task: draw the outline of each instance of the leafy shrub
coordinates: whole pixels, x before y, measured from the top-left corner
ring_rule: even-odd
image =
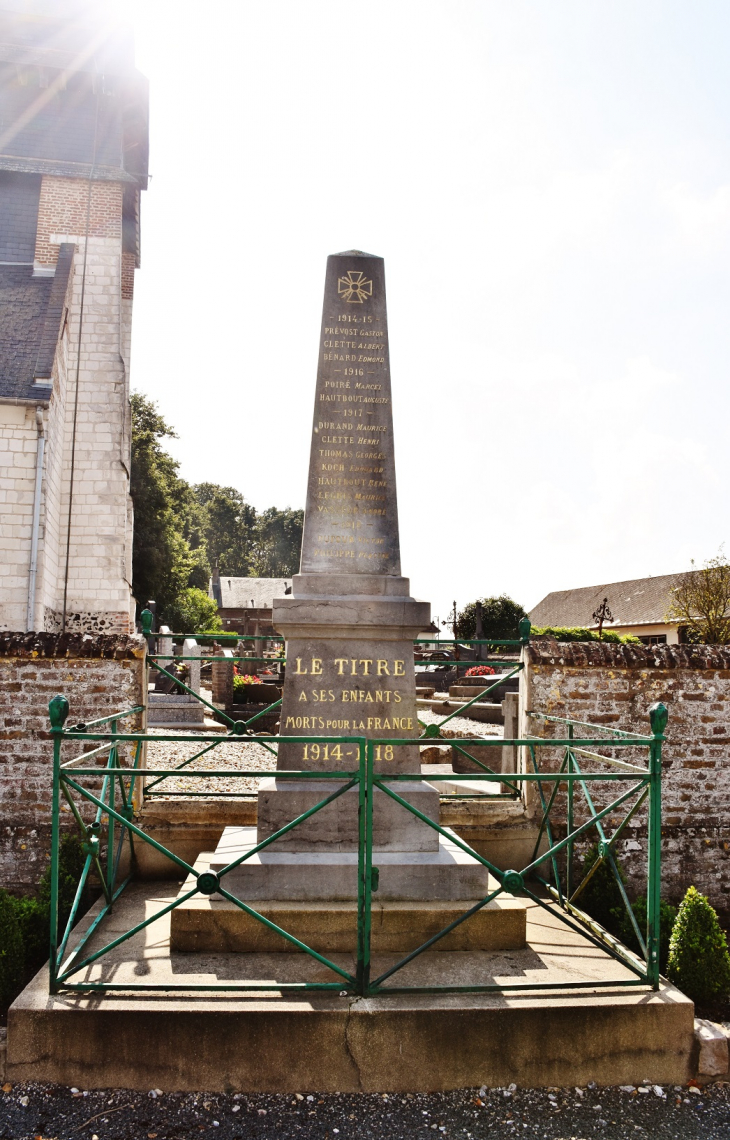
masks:
[[[175,633],[219,632],[223,628],[218,613],[217,603],[202,590],[195,587],[189,587],[182,590],[172,602],[167,604],[164,609],[164,621]]]
[[[671,935],[677,916],[677,908],[661,898],[660,903],[659,967],[661,974],[666,975],[667,970]],[[641,957],[641,950],[632,925],[626,911],[622,908],[620,932],[618,936],[623,943]],[[647,904],[645,896],[641,896],[631,905],[639,928],[646,939],[647,919]]]
[[[21,928],[18,916],[18,901],[5,890],[0,889],[0,1008],[7,1007],[21,989],[24,975],[25,961]]]
[[[15,897],[0,889],[0,1008],[10,1003],[28,980],[33,976],[48,958],[50,935],[51,870],[49,864],[44,873],[34,896]],[[59,931],[63,932],[69,917],[85,860],[81,842],[74,833],[62,837],[59,849]]]
[[[604,861],[595,873],[583,892],[578,896],[577,905],[597,921],[612,935],[641,957],[641,949],[615,877],[608,863]],[[660,972],[666,973],[671,935],[677,915],[677,909],[664,900],[660,900]],[[631,904],[639,929],[646,938],[647,914],[646,896],[641,896]],[[598,849],[595,845],[586,852],[583,863],[583,874],[587,874],[598,858]],[[625,876],[619,862],[615,860],[621,882],[625,884]]]
[[[577,906],[597,921],[608,931],[616,937],[621,937],[621,919],[625,914],[625,908],[619,887],[610,865],[605,860],[595,872],[589,882],[576,901]],[[598,848],[595,844],[585,854],[582,867],[583,877],[587,875],[599,858]],[[618,861],[617,867],[622,883],[625,883],[625,877]]]
[[[531,631],[531,637],[551,637],[560,642],[604,642],[618,644],[642,644],[640,639],[633,635],[622,635],[615,631],[604,629],[600,638],[597,631],[582,627],[533,627]]]
[[[478,666],[474,666],[468,669],[465,674],[466,677],[495,675],[495,669],[487,665],[480,665]]]
[[[697,1002],[703,1003],[730,995],[730,956],[725,935],[721,928],[715,911],[706,897],[690,886],[680,906],[669,945],[668,976],[688,997]]]

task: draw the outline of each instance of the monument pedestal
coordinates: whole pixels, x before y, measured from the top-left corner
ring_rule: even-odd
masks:
[[[357,945],[356,856],[343,852],[337,861],[333,856],[311,855],[311,861],[302,863],[301,856],[266,856],[266,850],[242,877],[243,865],[225,878],[226,888],[246,899],[259,913],[319,953],[355,953]],[[412,876],[414,862],[388,853],[374,852],[374,863],[380,870],[380,886],[371,901],[371,952],[409,953],[452,922],[498,883],[490,878],[482,894],[450,900],[437,895],[453,889],[454,867],[469,857],[446,840],[437,854],[417,864],[417,877]],[[171,951],[190,953],[228,953],[297,952],[297,947],[224,898],[196,896],[181,904],[171,912]],[[504,893],[478,911],[433,946],[438,951],[475,951],[523,949],[526,943],[526,903]],[[215,854],[202,854],[196,864],[197,871],[221,869],[221,860],[236,857],[255,841],[255,828],[228,828],[230,847],[225,834]],[[272,866],[289,875],[290,894],[299,896],[288,900],[266,898],[265,891]],[[405,901],[397,897],[404,884],[411,894],[419,883],[425,888],[422,899]],[[181,894],[187,893],[193,885],[192,876],[182,887]],[[465,889],[469,882],[465,876],[455,880]],[[281,889],[281,878],[277,875],[276,886]],[[483,883],[472,881],[481,890]]]
[[[341,850],[331,847],[318,851],[279,851],[276,842],[227,873],[222,882],[226,889],[248,903],[260,900],[343,901],[357,899],[358,850]],[[457,844],[442,838],[434,850],[394,851],[373,850],[373,866],[379,869],[378,901],[465,900],[476,901],[486,896],[489,890],[488,872],[482,863],[465,853]],[[258,839],[255,828],[227,827],[210,862],[210,870],[217,873],[257,845]]]

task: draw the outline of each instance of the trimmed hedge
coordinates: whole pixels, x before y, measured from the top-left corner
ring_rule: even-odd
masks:
[[[642,644],[641,639],[633,635],[622,635],[615,631],[604,629],[601,637],[596,630],[582,627],[531,627],[531,637],[551,637],[560,642],[602,642],[620,644]]]
[[[706,1003],[718,998],[726,998],[730,993],[730,956],[725,935],[719,923],[716,912],[706,897],[691,886],[680,905],[670,942],[668,968],[668,978],[695,1002]]]

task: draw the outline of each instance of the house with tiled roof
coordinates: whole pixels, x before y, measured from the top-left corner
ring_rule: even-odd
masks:
[[[0,547],[0,630],[126,632],[134,628],[131,571],[133,510],[129,492],[131,429],[129,396],[131,323],[134,275],[140,257],[140,200],[147,183],[148,135],[148,82],[135,68],[131,38],[125,30],[108,24],[105,6],[86,5],[86,14],[64,0],[0,0],[0,493],[3,541]]]
[[[291,594],[292,580],[281,578],[239,577],[221,576],[215,570],[209,588],[209,593],[217,602],[224,631],[250,636],[267,636],[275,633],[272,621],[274,599]]]
[[[595,615],[605,601],[612,619],[604,621],[604,628],[637,636],[647,644],[676,644],[680,639],[680,622],[667,618],[672,602],[673,591],[687,576],[686,572],[551,592],[529,612],[529,616],[533,627],[577,627],[598,629],[598,622]]]

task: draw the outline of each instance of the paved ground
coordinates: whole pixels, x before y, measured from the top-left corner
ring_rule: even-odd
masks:
[[[123,1090],[86,1092],[58,1086],[5,1085],[0,1101],[0,1139],[5,1140],[64,1140],[72,1136],[84,1140],[173,1140],[185,1137],[210,1137],[216,1140],[265,1140],[269,1137],[324,1138],[343,1140],[388,1140],[433,1135],[475,1140],[520,1136],[560,1140],[583,1140],[645,1137],[678,1140],[726,1140],[730,1135],[730,1091],[726,1082],[698,1091],[650,1086],[638,1089],[471,1090],[429,1095],[315,1095],[304,1090],[296,1095],[234,1095],[131,1093]]]

